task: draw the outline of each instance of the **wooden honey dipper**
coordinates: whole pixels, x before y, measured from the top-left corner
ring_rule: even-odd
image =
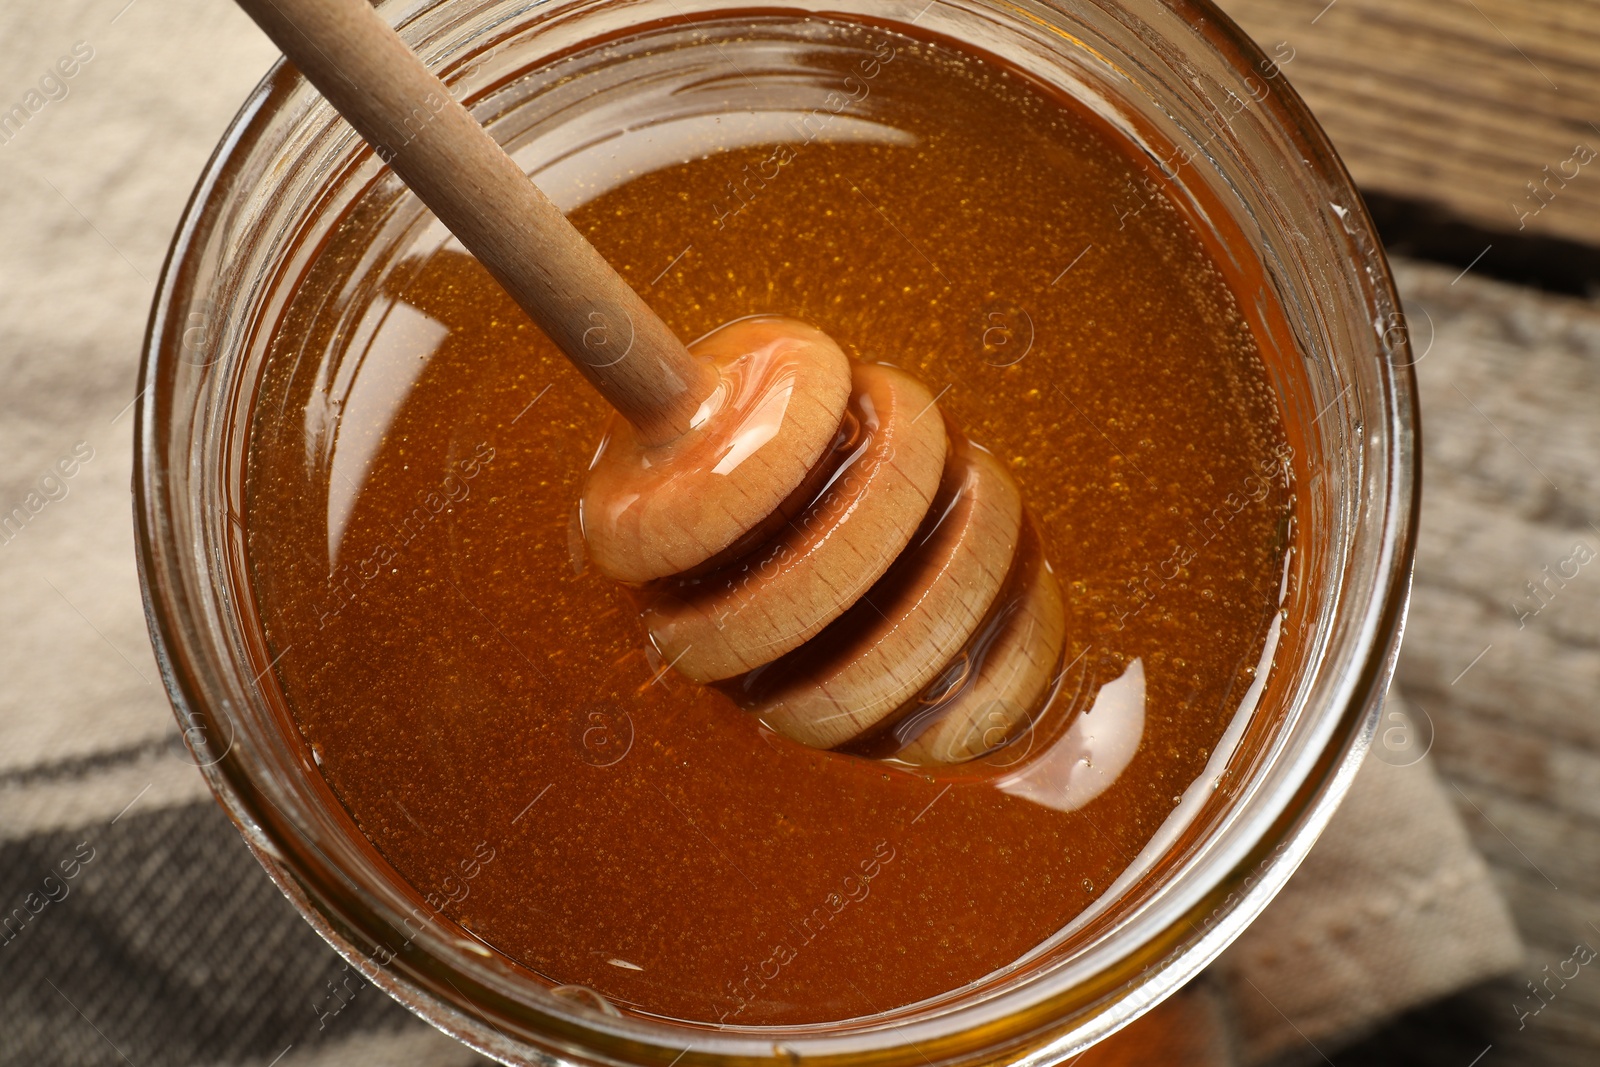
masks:
[[[590,471],[580,506],[585,543],[599,571],[637,588],[650,638],[667,663],[691,681],[716,684],[781,734],[816,748],[842,747],[917,764],[954,763],[980,756],[1014,736],[1047,699],[1065,643],[1065,607],[1035,528],[1003,463],[949,426],[926,387],[895,367],[852,361],[828,336],[796,320],[762,315],[732,322],[686,348],[364,0],[238,0],[239,4],[496,279],[616,410]]]

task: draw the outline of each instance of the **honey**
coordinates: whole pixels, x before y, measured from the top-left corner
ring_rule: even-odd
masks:
[[[477,263],[430,230],[379,254],[386,212],[355,210],[321,254],[279,323],[254,417],[244,516],[253,590],[276,685],[325,780],[366,838],[435,912],[553,986],[586,986],[623,1011],[722,1025],[806,1024],[869,1015],[954,991],[1018,960],[1099,899],[1194,784],[1269,657],[1295,509],[1281,414],[1231,279],[1156,167],[1088,109],[955,42],[882,26],[751,14],[696,24],[697,39],[818,41],[805,76],[837,88],[778,140],[721,144],[713,135],[688,158],[614,181],[571,210],[573,221],[685,340],[749,314],[789,315],[821,328],[857,360],[892,363],[928,384],[951,423],[1006,464],[1028,504],[1030,559],[1047,559],[1067,599],[1067,647],[1057,684],[1034,729],[984,758],[943,771],[880,761],[882,738],[846,752],[809,750],[766,729],[724,690],[687,683],[646,642],[634,594],[587,566],[575,506],[608,409]],[[1073,729],[1091,714],[1126,727],[1091,743]]]

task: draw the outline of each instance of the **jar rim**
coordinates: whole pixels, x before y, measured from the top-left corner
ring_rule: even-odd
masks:
[[[1364,523],[1347,530],[1361,565],[1339,606],[1348,613],[1329,662],[1339,668],[1291,761],[1287,755],[1230,847],[1213,856],[1209,886],[1169,905],[1095,975],[1041,991],[1044,981],[896,1025],[839,1033],[838,1025],[695,1031],[694,1060],[787,1059],[966,1062],[1002,1049],[1021,1063],[1055,1063],[1130,1021],[1200,971],[1261,911],[1307,853],[1351,782],[1373,734],[1404,626],[1420,499],[1416,390],[1405,337],[1391,338],[1380,324],[1400,306],[1373,227],[1344,167],[1298,95],[1282,82],[1250,112],[1306,163],[1284,171],[1314,195],[1332,194],[1339,221],[1326,232],[1328,258],[1344,267],[1346,314],[1381,327],[1364,350],[1329,354],[1374,362],[1378,371],[1359,399],[1374,406],[1362,474],[1377,478]],[[249,214],[283,193],[261,169],[276,137],[313,135],[283,118],[312,94],[297,73],[280,60],[250,95],[205,168],[168,251],[145,340],[135,427],[136,544],[147,619],[164,682],[180,719],[214,722],[228,746],[195,752],[211,787],[270,876],[325,939],[365,972],[383,932],[396,929],[388,908],[323,853],[295,810],[281,808],[250,753],[221,728],[242,690],[213,628],[237,606],[209,567],[217,533],[196,513],[197,436],[218,433],[214,416],[232,384],[218,370],[227,342],[218,340],[216,362],[194,362],[185,347],[194,308],[214,273],[231,266],[225,245]],[[405,974],[382,963],[368,977],[423,1018],[491,1056],[531,1063],[552,1055],[578,1062],[666,1062],[680,1051],[660,1024],[511,1005],[515,991],[479,960],[483,949],[428,929],[413,940],[427,959]],[[1208,0],[940,0],[882,3],[872,3],[873,19],[892,23],[884,8],[903,13],[1004,8],[1055,21],[1048,31],[1089,50],[1073,16],[1100,12],[1123,29],[1161,23],[1152,40],[1172,51],[1174,67],[1209,60],[1244,84],[1273,62]],[[502,40],[525,20],[574,18],[611,0],[563,0],[547,4],[478,0],[476,21],[450,0],[387,0],[379,7],[431,64],[459,65],[484,33]],[[746,10],[731,0],[683,1],[697,13]],[[513,1039],[502,1024],[512,1008],[533,1026]],[[865,0],[840,0],[829,11],[866,8]],[[1106,63],[1136,85],[1133,64]],[[649,0],[617,0],[610,7],[637,9]],[[786,0],[762,11],[806,9]],[[472,994],[442,995],[440,981]],[[321,133],[343,121],[323,116]]]

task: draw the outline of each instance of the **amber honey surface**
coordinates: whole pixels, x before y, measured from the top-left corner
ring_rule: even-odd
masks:
[[[477,264],[424,226],[394,238],[388,210],[356,211],[320,257],[282,321],[255,415],[245,517],[253,587],[278,686],[329,785],[372,844],[440,915],[557,985],[588,986],[622,1009],[728,1025],[811,1023],[872,1014],[954,990],[1014,961],[1075,918],[1114,882],[1196,781],[1255,678],[1280,600],[1293,497],[1280,459],[1285,435],[1258,348],[1226,279],[1157,171],[1090,113],[975,55],[880,28],[763,18],[716,23],[632,47],[635,57],[706,47],[706,70],[747,55],[752,78],[789,76],[804,104],[766,141],[703,123],[684,160],[636,170],[574,208],[573,220],[685,339],[756,312],[796,316],[826,331],[857,359],[892,362],[927,382],[952,422],[1010,464],[1068,600],[1069,634],[1059,690],[1034,731],[977,764],[937,773],[803,747],[769,732],[720,693],[683,682],[647,646],[630,594],[585,566],[574,506],[607,409]],[[789,67],[773,75],[758,62],[779,50]]]

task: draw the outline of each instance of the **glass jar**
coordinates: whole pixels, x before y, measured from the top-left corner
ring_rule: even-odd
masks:
[[[1004,972],[932,1001],[834,1024],[786,1027],[693,1026],[622,1014],[598,997],[541,983],[449,922],[416,906],[416,895],[368,844],[323,780],[276,691],[247,577],[241,498],[252,411],[276,322],[330,232],[356,203],[389,205],[394,225],[415,224],[421,210],[379,161],[295,71],[279,63],[250,97],[205,170],[170,250],[147,335],[138,412],[135,492],[139,558],[152,639],[178,717],[209,782],[263,866],[317,930],[363,974],[428,1021],[504,1063],[706,1064],[810,1061],[891,1064],[1058,1063],[1127,1023],[1198,973],[1260,912],[1304,857],[1350,782],[1373,733],[1403,627],[1419,500],[1415,394],[1403,319],[1373,228],[1343,167],[1277,65],[1210,4],[1195,0],[832,0],[826,10],[887,25],[908,24],[971,43],[1083,101],[1161,165],[1174,193],[1224,256],[1247,320],[1293,357],[1268,363],[1294,449],[1300,527],[1291,566],[1299,592],[1277,632],[1277,659],[1205,775],[1229,786],[1192,792],[1118,883],[1071,925]],[[409,43],[529,169],[607,137],[606,116],[622,105],[632,121],[692,116],[699,104],[601,66],[577,101],[569,79],[562,107],[546,106],[559,80],[535,76],[549,59],[639,27],[741,10],[734,0],[452,0],[445,2],[380,3]],[[724,88],[716,107],[738,109],[775,90],[757,72]],[[771,0],[762,10],[810,11],[800,0]]]

